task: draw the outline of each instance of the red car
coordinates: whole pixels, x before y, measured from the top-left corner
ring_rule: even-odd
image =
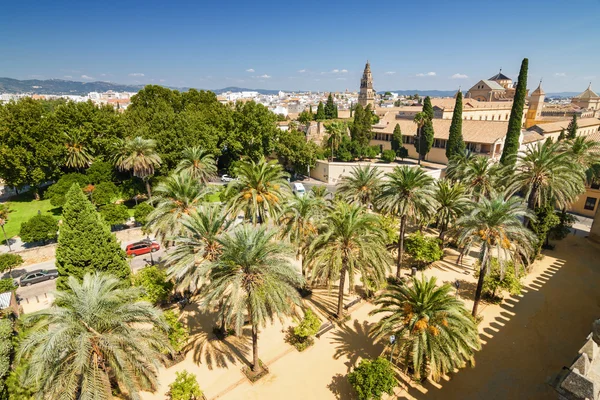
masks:
[[[132,256],[137,256],[145,254],[152,252],[155,252],[160,249],[160,245],[156,242],[152,241],[141,241],[127,245],[126,250],[126,254],[129,256],[134,255]]]

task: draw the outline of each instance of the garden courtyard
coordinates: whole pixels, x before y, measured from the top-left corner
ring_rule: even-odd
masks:
[[[523,293],[519,296],[506,296],[500,305],[483,303],[479,310],[483,320],[479,326],[483,347],[476,355],[476,367],[463,369],[437,384],[426,382],[422,387],[400,377],[400,385],[396,390],[396,399],[506,399],[510,398],[543,399],[555,397],[553,390],[546,384],[566,365],[570,365],[600,311],[600,296],[597,289],[600,282],[600,246],[590,243],[580,232],[578,236],[570,236],[556,244],[555,251],[545,251],[545,257],[533,265],[532,270],[523,280]],[[251,361],[251,336],[230,337],[224,342],[216,341],[210,330],[218,324],[215,316],[201,312],[194,303],[187,306],[183,316],[190,326],[192,345],[184,361],[159,373],[161,387],[155,394],[143,393],[142,399],[163,399],[177,371],[186,370],[195,374],[207,399],[349,399],[354,396],[345,376],[360,359],[376,357],[384,350],[382,345],[375,344],[368,334],[370,326],[379,318],[368,314],[375,306],[364,301],[350,308],[350,320],[340,328],[334,328],[316,340],[314,345],[301,353],[284,341],[285,330],[296,323],[290,319],[262,328],[259,340],[260,359],[269,367],[269,375],[251,384],[240,370]],[[427,276],[436,276],[439,283],[460,281],[459,295],[470,309],[476,282],[471,269],[474,258],[465,257],[464,266],[455,265],[456,253],[447,253],[444,261],[438,262],[423,273]],[[334,311],[336,290],[319,289],[305,302],[323,318],[324,310]],[[357,294],[347,294],[346,304],[356,298]]]

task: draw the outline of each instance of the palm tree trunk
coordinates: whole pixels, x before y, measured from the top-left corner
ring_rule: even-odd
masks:
[[[343,302],[344,288],[347,269],[346,264],[346,260],[343,260],[344,266],[341,271],[339,287],[338,296],[337,319],[341,319],[343,315]]]
[[[401,217],[399,237],[398,246],[398,252],[397,265],[396,278],[400,280],[401,276],[402,261],[404,250],[404,240],[406,220],[406,216],[405,215]]]
[[[417,150],[418,160],[418,164],[420,167],[421,163],[421,155],[420,151],[421,145],[421,134],[422,126],[419,126],[418,131],[418,145],[416,150]]]
[[[151,193],[151,187],[148,179],[145,180],[146,188],[149,200],[150,201],[152,200]]]
[[[260,365],[258,355],[258,328],[257,324],[253,323],[252,326],[252,334],[253,356],[253,360],[252,371],[257,373],[260,369]]]
[[[538,188],[539,185],[536,183],[533,184],[532,190],[528,199],[528,208],[533,212],[535,212],[535,208],[536,204],[535,205],[535,200],[537,196]],[[530,219],[526,216],[524,218],[524,226],[529,228],[530,223]]]
[[[1,225],[2,230],[5,238],[5,241],[8,247],[9,252],[12,251],[9,240],[8,240],[5,230],[4,225]]]
[[[482,258],[477,286],[472,313],[474,318],[477,314],[478,305],[479,305],[482,293],[482,289],[487,268],[487,246],[484,249],[484,254]]]

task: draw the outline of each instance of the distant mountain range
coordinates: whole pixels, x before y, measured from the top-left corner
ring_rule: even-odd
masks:
[[[56,95],[85,95],[91,92],[105,92],[109,90],[120,92],[136,92],[142,89],[146,85],[131,85],[100,81],[90,82],[84,82],[56,79],[40,80],[36,79],[28,80],[20,80],[9,78],[0,78],[0,93],[9,93],[13,94],[18,93],[43,94]],[[456,91],[452,90],[448,91],[438,90],[387,90],[402,95],[410,95],[419,94],[419,96],[444,97],[453,97]],[[226,87],[226,88],[210,90],[217,94],[228,92],[254,91],[263,94],[277,94],[280,90],[258,89],[252,89],[236,87]],[[557,93],[548,93],[546,97],[572,97],[578,94],[578,92],[561,92]],[[189,90],[188,86],[182,88],[170,87],[176,89],[183,91]],[[379,91],[381,95],[387,91]]]

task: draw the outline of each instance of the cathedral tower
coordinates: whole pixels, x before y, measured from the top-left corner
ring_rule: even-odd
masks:
[[[541,81],[537,89],[531,93],[529,100],[529,106],[526,114],[526,118],[525,127],[528,128],[536,124],[536,121],[540,120],[542,111],[544,106],[545,94],[541,86],[542,82]]]
[[[358,101],[361,106],[365,107],[370,103],[373,109],[374,106],[375,98],[375,93],[373,88],[372,75],[369,62],[367,61],[363,74],[360,85],[360,90],[359,94]]]

